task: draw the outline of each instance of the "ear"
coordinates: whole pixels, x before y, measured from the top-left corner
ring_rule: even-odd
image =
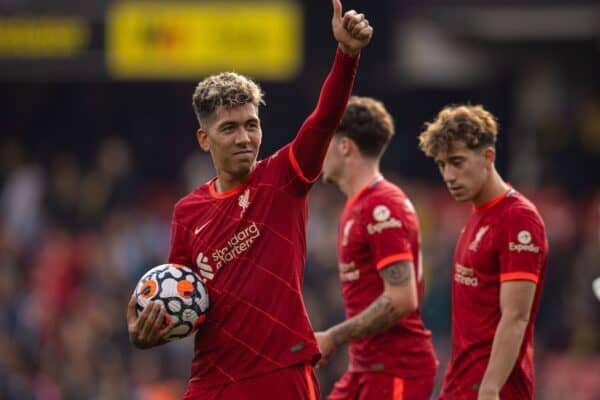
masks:
[[[340,138],[339,145],[339,149],[342,156],[347,156],[350,154],[352,147],[352,143],[351,141],[348,137],[344,136]]]
[[[496,153],[496,151],[494,147],[488,146],[484,151],[484,156],[486,160],[486,164],[489,165],[493,165],[495,161]]]
[[[210,143],[208,137],[208,133],[201,128],[199,128],[196,134],[197,138],[197,140],[200,146],[205,152],[209,152],[210,150]]]

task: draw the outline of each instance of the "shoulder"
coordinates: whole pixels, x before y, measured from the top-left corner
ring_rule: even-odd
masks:
[[[251,174],[251,180],[272,180],[281,175],[282,171],[286,170],[286,166],[290,164],[289,153],[290,144],[288,144],[267,157],[257,162]]]
[[[528,221],[539,224],[543,226],[543,220],[536,207],[530,200],[523,195],[515,191],[515,194],[510,196],[507,200],[507,204],[505,208],[505,216],[510,218],[511,221],[520,220]]]
[[[188,215],[189,215],[191,210],[197,208],[199,204],[203,203],[210,199],[209,191],[208,187],[208,183],[204,183],[186,195],[182,197],[175,203],[173,211],[173,221],[179,221],[183,219]]]
[[[515,195],[508,199],[502,214],[498,216],[501,225],[501,231],[504,232],[504,240],[509,241],[509,250],[514,251],[526,251],[539,252],[539,248],[547,248],[547,235],[545,226],[541,217],[533,203],[517,192]]]
[[[265,158],[261,160],[257,163],[256,168],[265,168],[275,163],[280,162],[285,162],[285,163],[289,162],[291,144],[288,144],[280,148],[272,154]]]
[[[365,221],[377,224],[380,223],[385,223],[389,221],[406,221],[410,219],[409,214],[414,214],[414,209],[410,201],[400,188],[388,182],[381,182],[362,197],[356,206],[359,207],[359,211]]]
[[[414,212],[414,208],[408,197],[405,194],[399,187],[387,181],[382,181],[372,189],[372,191],[365,196],[363,201],[364,209],[368,211],[373,209],[373,213],[378,206],[380,210],[390,209],[389,210],[394,213],[409,213]]]

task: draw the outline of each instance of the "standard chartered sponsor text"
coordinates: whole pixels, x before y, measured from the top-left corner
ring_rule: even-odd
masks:
[[[455,281],[461,284],[468,286],[477,287],[478,285],[478,279],[475,275],[474,270],[457,263],[455,266],[455,273],[454,277]]]
[[[249,249],[255,240],[261,235],[258,227],[254,221],[251,225],[236,233],[229,239],[226,245],[220,249],[215,250],[212,254],[213,261],[216,263],[217,270]]]

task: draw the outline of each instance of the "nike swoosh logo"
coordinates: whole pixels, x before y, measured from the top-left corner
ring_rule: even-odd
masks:
[[[210,220],[206,222],[206,223],[199,227],[194,230],[194,234],[197,235],[212,221]]]

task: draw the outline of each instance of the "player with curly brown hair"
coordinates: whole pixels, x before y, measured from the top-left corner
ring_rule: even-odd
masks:
[[[548,244],[543,221],[534,205],[502,179],[495,167],[498,126],[495,117],[480,105],[457,105],[445,107],[420,135],[420,147],[425,154],[434,159],[448,189],[456,201],[473,203],[473,211],[459,237],[455,252],[452,277],[452,355],[445,374],[441,399],[491,400],[506,399],[534,399],[533,331],[547,264]]]

